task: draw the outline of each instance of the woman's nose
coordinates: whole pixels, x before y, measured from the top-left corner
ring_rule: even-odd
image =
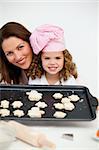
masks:
[[[15,58],[17,61],[20,60],[21,56],[20,53],[16,52],[15,54]]]

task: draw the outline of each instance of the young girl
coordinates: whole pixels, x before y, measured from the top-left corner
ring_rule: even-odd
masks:
[[[31,34],[30,38],[30,42],[33,49],[33,51],[37,56],[38,54],[38,63],[36,67],[37,67],[37,74],[34,78],[36,77],[37,78],[33,80],[30,76],[29,80],[29,84],[34,84],[53,85],[66,85],[77,84],[75,79],[77,78],[77,74],[76,67],[75,63],[73,63],[72,57],[68,50],[66,49],[64,39],[64,33],[63,29],[57,26],[49,25],[43,25],[35,29],[35,31]]]
[[[31,34],[24,26],[16,22],[8,22],[0,28],[0,73],[1,83],[8,84],[28,84],[28,77],[34,75],[35,73],[34,65],[35,65],[33,61],[36,59],[36,55],[34,54],[30,44],[29,38]]]

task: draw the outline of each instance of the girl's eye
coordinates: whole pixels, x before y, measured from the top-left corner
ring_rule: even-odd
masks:
[[[49,60],[50,58],[49,57],[45,57],[45,60]]]
[[[61,57],[56,57],[56,59],[61,59]]]

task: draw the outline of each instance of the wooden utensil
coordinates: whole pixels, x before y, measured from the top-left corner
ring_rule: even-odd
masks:
[[[36,147],[47,147],[52,150],[54,150],[56,148],[55,144],[48,139],[45,134],[35,131],[32,133],[28,127],[22,124],[15,121],[10,121],[6,122],[2,121],[7,124],[16,130],[16,138],[20,139],[20,140],[24,141],[24,142]]]

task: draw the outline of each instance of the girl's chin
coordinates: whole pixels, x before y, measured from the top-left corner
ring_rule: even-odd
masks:
[[[60,73],[56,72],[48,72],[48,74],[52,75],[56,75]]]

